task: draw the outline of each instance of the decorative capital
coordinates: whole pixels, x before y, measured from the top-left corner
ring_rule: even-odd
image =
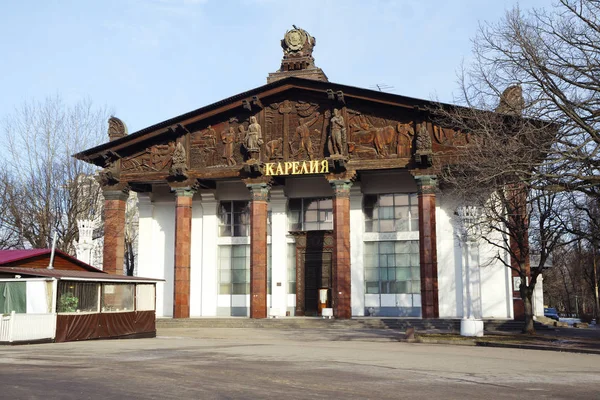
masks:
[[[103,195],[105,200],[115,200],[126,201],[129,196],[129,188],[126,184],[121,187],[117,187],[103,188]]]
[[[350,189],[352,186],[352,181],[350,180],[331,180],[329,182],[333,189],[335,198],[336,197],[342,197],[349,198],[350,196]]]
[[[246,185],[250,192],[252,201],[269,201],[269,195],[271,186],[267,183],[251,183]]]
[[[418,188],[418,194],[434,194],[437,186],[437,176],[433,175],[419,175],[415,177]]]
[[[193,197],[197,190],[197,188],[193,186],[189,186],[185,187],[178,187],[173,189],[173,193],[174,192],[176,197]]]

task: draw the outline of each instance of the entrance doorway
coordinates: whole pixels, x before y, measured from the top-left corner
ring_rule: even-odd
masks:
[[[317,316],[319,309],[319,289],[327,289],[330,298],[333,279],[332,269],[333,243],[332,231],[308,231],[296,233],[296,280],[297,284],[296,303],[296,316]],[[331,306],[331,300],[329,297],[327,306]]]

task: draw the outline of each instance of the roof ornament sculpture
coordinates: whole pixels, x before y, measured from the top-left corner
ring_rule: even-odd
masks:
[[[111,116],[108,120],[108,135],[110,141],[116,140],[125,136],[128,134],[127,128],[124,122],[118,118]]]
[[[510,86],[506,88],[500,97],[499,105],[496,109],[496,112],[500,113],[516,115],[521,115],[524,109],[525,104],[521,85],[517,84]]]
[[[280,43],[284,53],[280,69],[276,72],[270,74],[267,80],[269,83],[286,77],[293,76],[323,81],[329,81],[321,69],[315,66],[315,62],[313,56],[313,50],[316,44],[316,39],[305,30],[300,28],[293,24],[293,29],[287,31]]]
[[[316,44],[316,39],[313,37],[305,30],[292,25],[293,29],[287,31],[284,37],[281,41],[281,45],[285,55],[296,56],[312,56],[313,49]]]

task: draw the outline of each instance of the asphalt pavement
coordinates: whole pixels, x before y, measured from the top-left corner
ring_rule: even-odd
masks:
[[[156,339],[111,340],[0,347],[0,397],[15,399],[256,399],[272,398],[285,399],[423,399],[427,398],[462,399],[466,398],[513,399],[524,397],[598,399],[600,392],[600,356],[531,350],[406,343],[397,341],[403,334],[388,330],[329,330],[182,328],[160,329]]]

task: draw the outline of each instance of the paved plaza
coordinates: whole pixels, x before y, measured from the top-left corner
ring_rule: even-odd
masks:
[[[0,374],[2,398],[27,399],[213,399],[277,398],[282,399],[403,399],[443,398],[448,399],[481,398],[493,399],[512,398],[560,398],[597,399],[600,393],[600,356],[546,351],[403,343],[397,342],[400,333],[388,330],[310,330],[187,328],[168,328],[159,330],[157,339],[111,340],[0,347]]]

